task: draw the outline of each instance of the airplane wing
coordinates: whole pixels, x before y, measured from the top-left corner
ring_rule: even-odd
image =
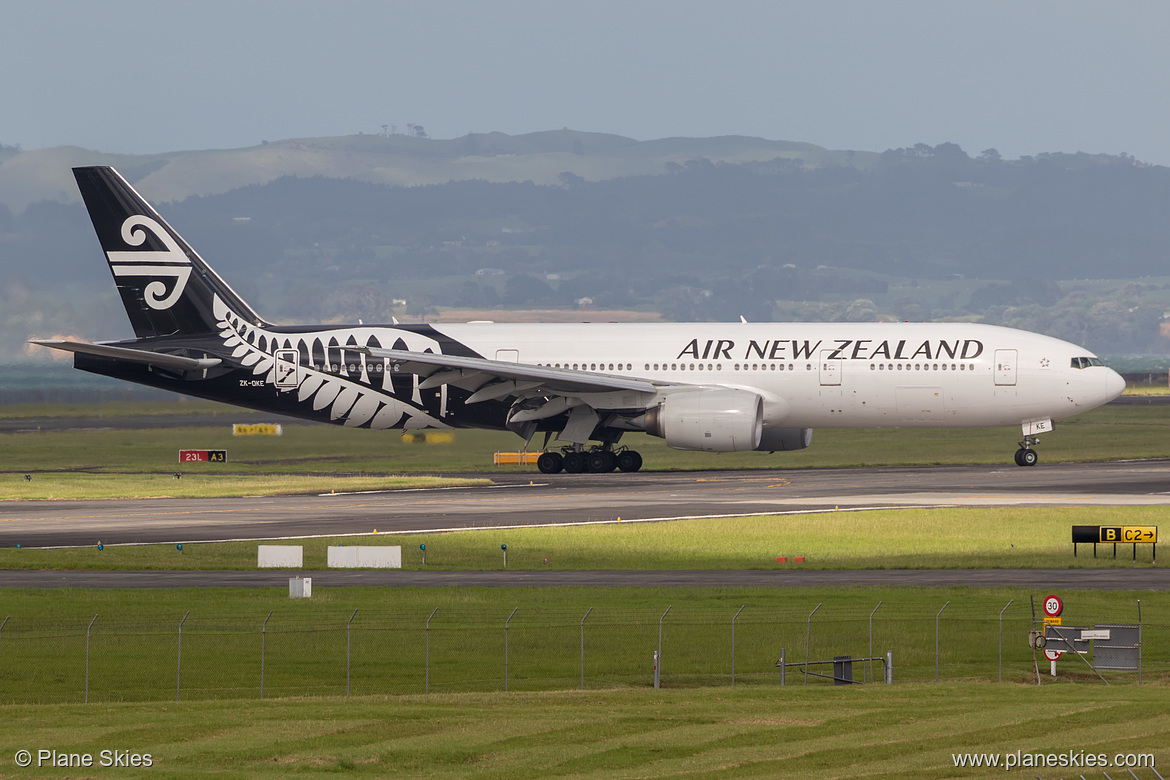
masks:
[[[211,368],[220,364],[221,360],[217,358],[195,358],[116,346],[64,340],[31,340],[29,343],[60,350],[123,360],[177,370],[197,370]]]
[[[390,361],[390,370],[418,375],[421,379],[418,387],[425,390],[447,384],[473,392],[464,403],[474,403],[521,395],[568,396],[618,392],[655,394],[660,387],[677,383],[655,381],[610,374],[588,372],[479,358],[369,347],[359,349],[375,358],[384,358]]]

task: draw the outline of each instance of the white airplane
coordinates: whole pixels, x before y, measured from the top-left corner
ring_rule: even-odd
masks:
[[[626,432],[647,432],[677,449],[717,452],[808,448],[815,427],[850,428],[1021,426],[1023,438],[1014,459],[1021,466],[1035,465],[1037,436],[1052,430],[1055,421],[1102,405],[1122,394],[1125,380],[1084,348],[1043,335],[994,326],[960,323],[755,323],[347,325],[281,326],[262,320],[113,168],[91,167],[73,170],[137,338],[96,344],[56,340],[33,342],[73,352],[79,369],[240,406],[353,427],[408,430],[459,428],[508,429],[530,442],[537,432],[556,436],[562,449],[543,452],[537,464],[542,473],[638,471],[643,458],[618,442]]]

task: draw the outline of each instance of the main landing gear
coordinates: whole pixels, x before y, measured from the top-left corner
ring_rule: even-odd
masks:
[[[563,470],[568,473],[607,473],[617,469],[623,472],[637,472],[643,464],[642,456],[636,451],[624,448],[617,451],[600,447],[596,447],[589,450],[567,449],[562,453],[551,451],[545,452],[538,458],[537,465],[540,472],[547,474],[558,473]]]
[[[1026,436],[1020,444],[1020,448],[1016,452],[1014,458],[1016,465],[1021,466],[1033,466],[1037,464],[1039,457],[1033,446],[1039,442],[1036,436]]]

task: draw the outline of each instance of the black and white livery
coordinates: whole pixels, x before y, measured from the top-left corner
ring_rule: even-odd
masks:
[[[619,443],[626,432],[646,432],[679,449],[715,452],[799,450],[810,445],[813,428],[1021,426],[1023,439],[1014,459],[1021,466],[1036,464],[1036,436],[1052,429],[1054,421],[1104,404],[1124,391],[1124,380],[1082,347],[1038,334],[991,326],[961,323],[754,323],[358,325],[278,326],[264,320],[244,302],[113,168],[87,167],[73,170],[134,331],[133,341],[93,343],[55,340],[34,343],[74,352],[78,369],[240,406],[351,427],[412,430],[456,428],[508,429],[528,441],[544,433],[541,472],[638,471],[643,458]],[[560,449],[547,450],[554,434]]]

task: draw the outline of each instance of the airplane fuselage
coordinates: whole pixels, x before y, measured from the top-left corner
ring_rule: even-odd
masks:
[[[395,376],[390,359],[371,357],[357,348],[398,346],[409,349],[698,386],[722,386],[756,391],[764,397],[764,427],[985,427],[1060,419],[1096,407],[1117,394],[1119,377],[1102,366],[1078,364],[1092,355],[1076,345],[1041,335],[994,326],[959,323],[612,323],[538,324],[477,323],[438,325],[246,328],[239,339],[159,339],[160,344],[211,357],[230,357],[242,347],[271,357],[284,348],[296,352],[296,371],[322,377],[339,389],[327,403],[288,379],[285,388],[249,367],[178,374],[87,357],[78,367],[199,396],[222,399],[229,395],[235,403],[318,421],[367,427],[505,427],[508,404],[496,401],[465,404],[471,392],[447,386],[422,390],[414,375]],[[407,417],[362,418],[354,390],[394,399]],[[645,399],[630,399],[629,408],[639,406]]]
[[[119,174],[109,167],[89,167],[74,172],[136,339],[112,344],[47,339],[36,343],[73,352],[77,368],[201,397],[322,422],[373,429],[491,428],[511,431],[530,441],[537,431],[556,434],[563,452],[544,451],[537,466],[546,473],[640,469],[642,456],[626,447],[614,447],[625,433],[641,431],[663,438],[669,447],[714,452],[795,450],[809,446],[814,428],[1022,426],[1018,465],[1035,465],[1035,435],[1052,430],[1053,421],[1097,407],[1123,392],[1124,380],[1083,348],[1040,334],[970,323],[638,323],[279,326],[261,319]]]

